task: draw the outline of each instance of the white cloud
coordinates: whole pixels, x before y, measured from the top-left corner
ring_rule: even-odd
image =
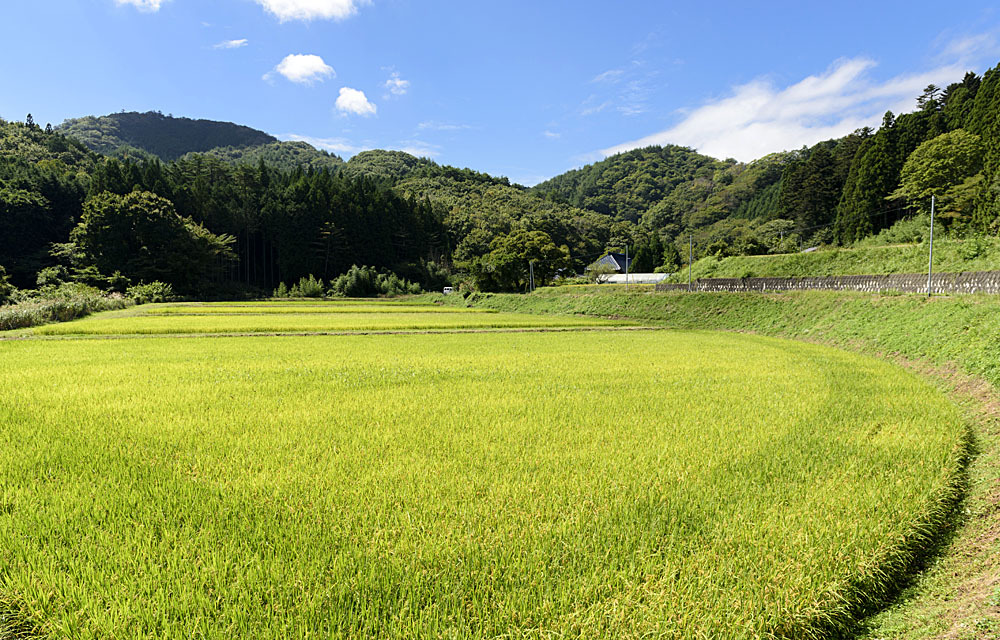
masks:
[[[440,147],[417,140],[402,140],[398,144],[378,145],[371,141],[360,144],[356,144],[345,138],[325,138],[308,136],[296,134],[284,134],[277,137],[284,141],[298,141],[305,142],[316,148],[349,157],[362,151],[380,148],[385,149],[399,150],[420,157],[436,157],[440,155]]]
[[[436,147],[420,143],[412,144],[404,144],[397,149],[414,156],[421,157],[431,158],[439,156],[440,154]]]
[[[236,39],[234,40],[229,40],[221,42],[213,46],[214,49],[234,49],[243,47],[248,45],[248,39]]]
[[[455,131],[472,129],[472,125],[453,123],[446,123],[434,121],[425,121],[418,124],[418,129],[423,130],[446,131]]]
[[[340,89],[335,105],[338,110],[345,114],[352,114],[367,117],[375,114],[377,110],[376,105],[369,101],[363,91],[358,90],[346,87]]]
[[[843,135],[863,126],[878,126],[886,109],[898,112],[912,110],[916,96],[930,83],[941,85],[960,79],[964,69],[954,64],[942,66],[927,72],[901,75],[879,83],[873,82],[867,74],[876,64],[866,58],[840,59],[823,73],[807,77],[785,88],[778,87],[764,78],[733,88],[729,96],[708,103],[686,113],[681,122],[666,130],[602,150],[604,156],[650,145],[678,144],[692,147],[705,154],[719,158],[733,157],[746,162],[776,151],[793,149]]]
[[[316,148],[339,154],[352,155],[366,148],[357,146],[346,139],[342,138],[322,138],[298,135],[299,134],[285,134],[278,137],[285,141],[298,141],[305,142]]]
[[[118,6],[127,5],[131,5],[144,12],[157,12],[166,0],[114,0]]]
[[[532,187],[551,178],[550,176],[539,174],[525,173],[527,174],[517,174],[508,176],[512,183],[522,185],[528,187]]]
[[[547,130],[543,132],[543,136],[549,139],[559,139],[561,136],[561,134]]]
[[[661,89],[664,83],[656,81],[661,72],[642,59],[632,59],[627,64],[601,72],[592,78],[588,83],[593,86],[593,92],[580,104],[580,115],[586,117],[613,111],[628,117],[639,115],[649,111],[649,94],[654,81]]]
[[[624,75],[625,71],[622,69],[612,69],[599,74],[590,81],[593,83],[616,82]]]
[[[332,78],[337,76],[334,69],[325,63],[321,57],[316,55],[303,55],[293,54],[285,57],[272,71],[265,74],[264,79],[270,81],[276,72],[290,81],[301,84],[313,84],[328,77]]]
[[[589,116],[604,112],[607,109],[613,105],[612,101],[608,100],[598,103],[597,102],[597,95],[593,95],[583,102],[583,107],[580,113],[583,116]]]
[[[965,66],[972,66],[985,60],[992,65],[1000,51],[1000,28],[977,34],[966,34],[949,38],[949,34],[944,34],[938,39],[941,47],[941,53],[937,56],[938,61],[954,61]]]
[[[394,71],[383,85],[390,93],[397,96],[401,96],[406,94],[411,83],[407,80],[402,79],[399,74],[400,73]]]
[[[308,21],[318,19],[344,20],[357,12],[358,7],[369,4],[369,0],[256,0],[263,8],[283,22],[294,20]]]

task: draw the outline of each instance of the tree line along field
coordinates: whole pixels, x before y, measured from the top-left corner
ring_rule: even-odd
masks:
[[[0,622],[16,632],[45,638],[304,637],[330,638],[753,637],[813,637],[849,624],[860,603],[879,598],[945,517],[961,466],[965,426],[956,406],[926,383],[894,365],[830,348],[761,337],[693,331],[620,331],[609,321],[573,330],[572,318],[535,318],[534,328],[561,328],[550,333],[487,331],[499,317],[531,318],[507,313],[398,312],[408,304],[322,304],[150,305],[53,327],[86,329],[0,342]],[[318,327],[372,326],[439,329],[434,334],[235,336],[199,339],[182,335],[238,331],[301,331],[296,307]],[[138,321],[155,322],[155,336],[133,337]]]

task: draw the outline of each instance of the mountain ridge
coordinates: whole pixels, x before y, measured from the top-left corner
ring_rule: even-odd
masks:
[[[140,149],[168,163],[190,152],[205,152],[222,147],[247,148],[280,142],[277,138],[267,133],[250,127],[229,122],[164,115],[156,111],[142,112],[124,112],[102,116],[87,116],[66,120],[55,129],[60,132],[81,142],[93,151],[107,155],[115,155],[121,148]]]

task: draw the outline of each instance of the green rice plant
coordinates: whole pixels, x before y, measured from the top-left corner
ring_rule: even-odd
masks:
[[[733,334],[656,331],[550,333],[140,339],[0,342],[0,589],[0,605],[17,624],[49,638],[272,638],[814,637],[848,623],[858,603],[881,592],[926,540],[947,509],[961,461],[964,428],[957,408],[925,382],[887,363],[815,345]]]
[[[398,314],[404,313],[421,314],[456,314],[469,313],[473,314],[494,313],[490,310],[423,304],[397,304],[391,305],[369,301],[368,304],[347,304],[327,303],[308,305],[289,305],[270,303],[250,304],[226,306],[213,306],[199,303],[179,305],[160,305],[153,307],[147,307],[136,311],[144,315],[198,315],[202,316],[223,315],[317,314],[370,313],[381,313],[390,312]]]
[[[527,314],[486,312],[446,313],[414,313],[380,310],[354,313],[278,313],[244,314],[227,313],[198,315],[168,314],[164,315],[120,314],[96,316],[72,323],[39,327],[33,330],[36,335],[94,335],[207,334],[298,333],[447,330],[516,329],[615,326],[629,323],[582,317],[576,318],[563,317],[541,318]]]

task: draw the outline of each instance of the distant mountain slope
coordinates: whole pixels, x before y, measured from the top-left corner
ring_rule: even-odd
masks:
[[[639,220],[644,212],[664,198],[678,185],[699,178],[711,178],[716,171],[734,165],[736,161],[722,161],[700,154],[689,148],[671,145],[666,147],[653,146],[626,152],[563,174],[534,186],[533,192],[549,199],[635,222]]]
[[[211,149],[204,153],[234,165],[247,164],[255,165],[262,161],[269,167],[284,170],[291,170],[299,167],[317,169],[325,168],[333,170],[343,167],[345,163],[339,156],[317,149],[305,142],[273,142],[265,145],[241,148],[230,146]]]
[[[264,132],[232,123],[165,116],[157,112],[138,113],[129,112],[97,117],[91,116],[68,120],[58,127],[59,131],[80,141],[92,150],[111,156],[124,147],[132,147],[151,153],[168,162],[176,159],[190,152],[204,152],[221,147],[233,147],[238,149],[276,143],[276,138]]]

